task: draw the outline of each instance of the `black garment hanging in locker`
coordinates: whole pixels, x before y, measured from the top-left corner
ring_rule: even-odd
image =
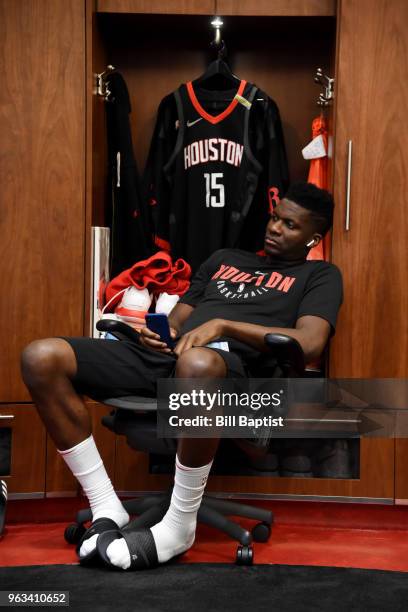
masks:
[[[277,106],[266,94],[253,85],[241,80],[237,91],[209,91],[189,83],[180,86],[177,91],[164,98],[160,105],[144,177],[156,247],[169,250],[173,257],[183,257],[195,269],[218,248],[235,247],[256,251],[263,249],[264,230],[274,201],[282,196],[288,185],[288,170],[281,122]]]
[[[106,105],[109,166],[110,206],[108,213],[111,231],[110,275],[111,279],[138,261],[152,254],[151,234],[147,225],[148,220],[141,195],[141,183],[134,155],[129,115],[131,111],[131,107],[128,90],[122,75],[118,72],[110,73],[106,80],[107,86],[110,92]]]

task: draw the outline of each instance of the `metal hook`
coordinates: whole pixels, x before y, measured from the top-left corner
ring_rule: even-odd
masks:
[[[329,101],[325,99],[325,98],[322,93],[321,93],[319,97],[319,101],[318,99],[317,104],[319,106],[326,107],[329,105]]]
[[[324,93],[320,93],[318,102],[316,103],[320,106],[328,106],[330,101],[334,99],[334,85],[335,79],[327,76],[323,73],[321,68],[317,68],[316,75],[314,79],[315,82],[323,86],[324,90]]]
[[[211,22],[211,24],[215,30],[214,40],[210,43],[211,47],[216,49],[218,53],[218,58],[221,59],[225,54],[225,44],[221,37],[221,29],[223,25],[223,21],[220,17],[216,16]]]
[[[115,70],[115,67],[112,65],[108,65],[106,70],[101,73],[98,73],[95,75],[96,79],[96,94],[103,97],[107,101],[111,93],[105,81],[105,75],[109,74]]]

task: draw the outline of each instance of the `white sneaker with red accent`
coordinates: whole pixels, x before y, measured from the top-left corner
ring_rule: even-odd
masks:
[[[156,313],[162,313],[168,316],[174,307],[180,299],[180,295],[171,295],[165,292],[163,292],[158,296],[156,304],[156,310],[155,308]]]
[[[145,325],[145,316],[149,309],[152,302],[152,296],[147,289],[138,289],[132,286],[126,289],[119,304],[115,309],[115,313],[119,319],[131,325],[136,329],[139,329]]]

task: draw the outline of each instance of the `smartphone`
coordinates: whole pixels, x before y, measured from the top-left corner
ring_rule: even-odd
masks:
[[[145,317],[146,322],[146,326],[152,331],[158,334],[163,342],[165,342],[170,349],[174,349],[175,343],[170,334],[170,329],[167,315],[160,313],[147,313]]]

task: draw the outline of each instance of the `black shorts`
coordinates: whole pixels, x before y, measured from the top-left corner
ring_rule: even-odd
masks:
[[[62,339],[68,342],[73,349],[77,360],[77,372],[72,382],[77,392],[98,400],[111,397],[118,397],[128,395],[156,396],[158,378],[167,378],[174,375],[177,358],[173,355],[158,352],[127,340],[111,340],[76,337],[63,337]],[[219,349],[210,348],[221,355],[227,365],[227,378],[240,378],[248,376],[243,361],[237,354]]]

